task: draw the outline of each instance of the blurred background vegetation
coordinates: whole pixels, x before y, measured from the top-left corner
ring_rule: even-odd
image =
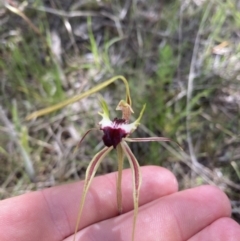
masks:
[[[163,143],[144,143],[130,144],[141,165],[158,165],[166,167],[176,175],[182,189],[204,184],[218,185],[229,197],[233,208],[233,217],[240,223],[240,147],[239,143],[240,89],[240,5],[238,0],[148,0],[123,1],[97,0],[73,0],[69,1],[49,0],[31,0],[21,1],[7,0],[0,4],[0,199],[84,178],[86,167],[93,156],[103,145],[101,141],[102,133],[96,131],[87,136],[77,153],[73,151],[81,137],[89,128],[95,127],[100,120],[98,97],[94,95],[46,116],[30,121],[25,120],[26,116],[36,110],[59,102],[82,92],[116,75],[123,75],[129,80],[133,101],[133,107],[137,116],[143,104],[148,104],[140,128],[136,131],[135,136],[165,136],[176,140],[184,148],[183,153],[175,145]],[[118,81],[100,92],[109,104],[114,117],[116,104],[125,96],[124,86]],[[115,152],[111,154],[100,167],[99,174],[115,171],[117,167]]]

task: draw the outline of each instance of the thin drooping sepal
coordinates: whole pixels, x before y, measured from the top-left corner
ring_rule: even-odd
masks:
[[[114,147],[106,147],[104,148],[94,156],[89,165],[86,171],[86,174],[84,184],[83,193],[81,199],[80,206],[78,214],[77,221],[74,234],[74,238],[73,241],[75,241],[75,238],[77,231],[78,230],[82,212],[86,197],[86,195],[87,193],[93,178],[100,164],[103,159],[113,148]]]
[[[121,214],[122,212],[122,189],[121,185],[122,181],[122,172],[123,168],[124,154],[122,147],[119,143],[117,146],[117,152],[118,164],[118,168],[117,185],[117,201],[118,213]]]
[[[98,92],[112,83],[119,79],[123,81],[125,85],[126,91],[126,101],[130,106],[132,102],[131,101],[130,92],[128,82],[123,76],[116,76],[104,82],[99,84],[83,93],[77,95],[71,98],[65,100],[61,102],[46,108],[36,111],[32,113],[26,117],[26,120],[30,120],[47,114],[62,108],[68,105],[78,101],[93,94]]]
[[[125,141],[123,141],[120,143],[123,149],[123,150],[129,161],[132,172],[133,178],[132,176],[133,182],[133,191],[134,209],[134,216],[132,234],[132,241],[134,241],[134,237],[135,233],[136,222],[138,211],[138,207],[140,188],[142,180],[140,169],[140,167],[136,158],[129,147]]]

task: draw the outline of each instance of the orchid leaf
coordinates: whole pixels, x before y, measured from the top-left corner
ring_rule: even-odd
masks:
[[[75,241],[77,230],[78,230],[82,212],[86,197],[88,191],[91,183],[100,164],[103,159],[113,148],[114,147],[105,147],[94,156],[89,165],[86,171],[86,174],[84,184],[83,193],[81,198],[79,212],[78,211],[77,221],[75,229],[74,237],[73,241]]]
[[[117,205],[119,214],[123,213],[122,212],[122,188],[121,190],[122,176],[123,165],[124,157],[124,153],[121,145],[117,145],[117,150],[118,164],[118,168],[117,185]]]
[[[139,163],[129,147],[125,141],[122,141],[121,144],[123,150],[129,161],[132,172],[133,186],[133,191],[134,209],[133,227],[132,232],[132,241],[134,241],[134,237],[135,233],[136,222],[138,211],[138,207],[140,188],[142,180]]]
[[[68,99],[52,106],[42,109],[38,111],[34,112],[26,117],[26,120],[30,120],[38,117],[41,116],[45,115],[62,108],[68,105],[78,101],[95,93],[106,87],[112,83],[119,79],[123,81],[125,85],[126,91],[126,101],[130,106],[131,104],[131,100],[129,87],[128,82],[125,77],[121,76],[116,76],[98,85],[85,92]]]

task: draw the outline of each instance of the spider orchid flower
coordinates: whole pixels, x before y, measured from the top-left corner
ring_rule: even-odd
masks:
[[[60,109],[77,101],[79,101],[101,90],[119,79],[124,83],[126,90],[126,101],[122,100],[119,103],[116,109],[122,111],[122,117],[111,120],[109,116],[109,111],[106,103],[102,98],[101,103],[103,113],[98,113],[102,116],[102,120],[99,123],[99,128],[103,131],[103,135],[102,139],[105,145],[105,147],[94,156],[89,165],[86,171],[83,193],[81,199],[73,241],[75,241],[76,235],[79,225],[87,193],[98,168],[105,156],[113,149],[117,149],[118,165],[117,190],[117,205],[119,214],[122,214],[122,198],[121,185],[123,165],[124,157],[126,156],[130,164],[132,172],[134,209],[134,213],[132,235],[132,241],[134,241],[134,237],[136,222],[138,211],[138,204],[140,188],[142,179],[141,176],[140,167],[136,158],[126,142],[140,142],[163,141],[172,141],[168,138],[162,137],[132,138],[130,136],[137,128],[140,123],[141,118],[145,109],[145,104],[143,107],[138,118],[133,123],[129,123],[130,117],[133,112],[131,105],[131,100],[128,82],[124,76],[116,76],[99,84],[83,93],[72,97],[54,105],[34,112],[27,116],[26,120],[34,119]],[[90,129],[85,133],[77,146],[78,147],[86,136],[92,129]]]
[[[78,229],[84,204],[88,190],[95,174],[100,164],[106,155],[113,149],[117,149],[118,163],[117,192],[117,205],[119,214],[123,213],[122,212],[122,198],[121,185],[122,175],[124,156],[126,156],[129,162],[132,171],[133,189],[134,211],[133,225],[132,234],[132,241],[134,241],[134,237],[136,222],[138,211],[138,205],[140,188],[142,179],[141,176],[140,167],[136,158],[129,147],[127,142],[138,142],[161,141],[172,141],[168,138],[162,137],[134,138],[129,137],[137,128],[140,123],[143,113],[145,109],[145,104],[143,107],[138,118],[132,123],[128,122],[133,111],[130,104],[123,100],[120,101],[116,109],[122,111],[122,117],[111,120],[109,116],[109,111],[106,103],[102,98],[101,102],[102,110],[104,112],[98,113],[102,116],[102,120],[99,123],[100,130],[104,131],[102,139],[105,145],[105,147],[94,156],[89,165],[86,171],[85,181],[84,185],[83,194],[81,199],[77,222],[75,230],[75,235]],[[80,144],[90,130],[83,136],[83,137],[79,143]],[[74,241],[75,241],[75,236],[74,237]]]

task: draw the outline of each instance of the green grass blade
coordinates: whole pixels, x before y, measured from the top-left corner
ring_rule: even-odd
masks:
[[[92,23],[91,18],[92,17],[88,16],[87,21],[88,29],[88,33],[91,47],[91,51],[93,54],[95,63],[98,69],[100,68],[100,59],[98,51],[98,47],[92,30]]]

